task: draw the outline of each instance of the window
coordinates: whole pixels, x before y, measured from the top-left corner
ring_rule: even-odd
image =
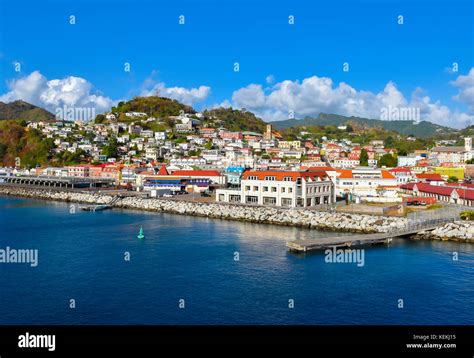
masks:
[[[249,204],[254,204],[258,203],[258,197],[256,196],[246,196],[246,203]]]
[[[256,176],[250,176],[249,175],[248,180],[258,180],[258,177]]]
[[[275,176],[265,176],[265,180],[271,181],[275,181]]]
[[[250,191],[250,186],[245,186],[245,190],[247,191]]]
[[[263,189],[264,192],[268,192],[268,186],[264,186]]]
[[[292,199],[288,198],[282,198],[281,201],[281,205],[284,206],[291,206],[292,204]]]
[[[259,189],[259,187],[258,186],[254,186],[253,189],[253,191],[258,191]]]
[[[284,176],[283,181],[292,181],[292,177],[285,177]]]
[[[292,193],[293,191],[293,189],[292,188],[288,188],[288,193]]]
[[[241,196],[239,195],[229,195],[229,202],[238,203],[241,201]]]
[[[263,197],[263,204],[266,205],[275,205],[276,203],[276,198],[272,197]]]
[[[285,193],[286,192],[286,188],[284,187],[281,188],[281,193]]]
[[[271,190],[273,192],[277,192],[277,187],[272,187]]]

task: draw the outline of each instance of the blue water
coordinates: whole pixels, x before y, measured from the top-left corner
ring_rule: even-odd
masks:
[[[78,211],[72,215],[69,211],[69,204],[0,197],[0,248],[39,249],[39,263],[36,268],[25,264],[0,264],[0,324],[474,324],[474,245],[444,242],[411,242],[403,239],[395,240],[391,246],[370,247],[365,250],[365,264],[362,268],[350,263],[329,264],[324,261],[324,253],[301,255],[290,254],[285,247],[285,241],[294,238],[312,238],[328,234],[311,230],[116,209],[94,213]],[[141,224],[147,238],[141,242],[136,237]],[[76,300],[76,309],[69,309],[69,299]],[[129,262],[123,260],[126,251],[132,256]],[[179,299],[184,299],[185,309],[179,309]],[[458,252],[459,261],[453,261],[453,252]],[[290,299],[294,299],[294,308],[287,307]],[[397,308],[399,298],[403,300],[403,308]],[[239,261],[234,261],[235,252],[239,252]]]

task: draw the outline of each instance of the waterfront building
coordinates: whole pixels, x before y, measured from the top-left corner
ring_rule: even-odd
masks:
[[[438,201],[447,203],[463,205],[472,207],[474,204],[474,189],[465,186],[457,187],[446,185],[432,185],[428,183],[409,183],[400,186],[400,188],[403,193],[421,197],[429,197],[434,198]]]
[[[306,207],[334,203],[335,199],[334,192],[334,187],[332,182],[324,171],[278,171],[265,170],[261,171],[247,171],[243,173],[240,189],[218,189],[216,192],[216,201],[221,202],[291,207]]]
[[[360,167],[352,170],[346,169],[336,170],[337,174],[336,181],[336,196],[341,197],[346,197],[349,195],[363,197],[376,197],[386,195],[393,196],[393,189],[397,187],[397,178],[387,170]]]
[[[90,175],[89,171],[90,169],[88,165],[78,165],[74,166],[69,166],[68,169],[68,176],[71,177],[78,177],[82,178],[89,177]]]

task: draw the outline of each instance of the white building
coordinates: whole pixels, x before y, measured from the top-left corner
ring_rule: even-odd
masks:
[[[324,171],[313,172],[305,171],[247,171],[243,173],[240,189],[218,189],[216,192],[216,202],[224,202],[246,204],[252,204],[289,207],[306,207],[332,203],[335,202],[334,187],[332,182]]]
[[[351,170],[337,170],[336,185],[335,191],[337,197],[344,197],[349,194],[359,196],[368,196],[375,197],[380,196],[389,189],[397,188],[397,178],[387,170],[368,168],[358,168]]]

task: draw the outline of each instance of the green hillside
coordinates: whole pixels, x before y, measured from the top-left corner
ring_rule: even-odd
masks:
[[[163,118],[170,116],[178,116],[183,111],[186,113],[196,113],[196,111],[191,107],[169,98],[153,96],[147,97],[136,97],[128,101],[119,102],[117,106],[112,108],[112,112],[120,113],[124,114],[126,112],[142,112],[154,117]]]
[[[417,124],[412,121],[386,121],[356,117],[348,117],[339,115],[322,113],[318,117],[312,118],[308,117],[303,119],[295,119],[273,122],[272,124],[278,129],[283,129],[291,127],[307,126],[314,125],[318,126],[327,125],[334,125],[336,126],[349,124],[354,127],[367,128],[382,128],[389,131],[395,131],[402,135],[410,135],[421,138],[438,137],[445,136],[458,133],[458,131],[452,128],[442,126],[425,121],[422,121]]]
[[[252,131],[261,133],[265,132],[266,124],[268,124],[251,112],[243,110],[239,110],[231,108],[225,108],[221,107],[216,109],[204,110],[203,114],[207,122],[217,124],[231,131]]]
[[[55,116],[51,113],[44,109],[23,101],[19,100],[13,102],[7,103],[0,102],[0,120],[12,120],[37,121],[51,121],[55,120]]]

